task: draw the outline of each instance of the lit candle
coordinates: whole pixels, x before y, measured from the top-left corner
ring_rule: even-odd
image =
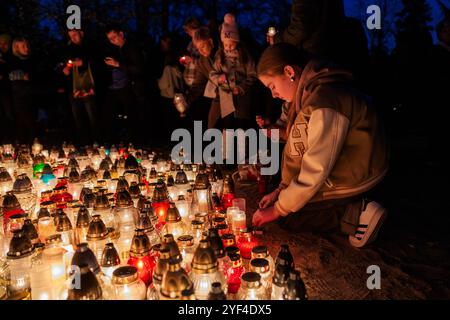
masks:
[[[45,239],[52,235],[56,233],[56,225],[55,227],[53,218],[49,217],[43,217],[38,220],[38,232],[41,242],[45,243]]]
[[[232,225],[233,232],[238,235],[241,231],[246,230],[246,215],[244,211],[238,210],[240,211],[235,211],[233,216]]]
[[[269,27],[268,32],[268,36],[272,37],[276,35],[277,32],[275,27]]]

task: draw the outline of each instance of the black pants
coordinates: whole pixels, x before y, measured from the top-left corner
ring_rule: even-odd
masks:
[[[13,102],[10,90],[6,89],[0,89],[0,120],[1,118],[0,133],[1,139],[0,143],[12,143],[15,136],[15,120],[13,106]]]
[[[384,180],[367,192],[356,196],[342,199],[336,199],[312,203],[308,203],[305,207],[298,212],[279,219],[278,222],[283,229],[294,232],[310,232],[323,233],[340,232],[347,235],[354,235],[359,223],[360,214],[364,208],[364,204],[369,200],[374,200],[382,204],[387,197],[389,190],[389,182],[390,178],[389,175],[383,179]]]
[[[364,197],[358,196],[356,197],[343,199],[323,201],[308,204],[298,212],[289,215],[278,220],[279,225],[284,229],[293,232],[307,232],[324,233],[341,232],[348,235],[354,235],[358,224]]]
[[[36,134],[36,126],[35,122],[36,118],[36,111],[33,105],[33,89],[31,84],[26,81],[14,81],[12,85],[12,93],[14,109],[16,124],[16,128],[17,138],[20,143],[31,144]]]
[[[76,132],[75,138],[79,144],[91,144],[98,138],[97,133],[97,112],[95,100],[94,96],[83,98],[74,98],[70,93],[70,102],[73,116],[75,124]]]
[[[116,144],[120,142],[134,142],[137,135],[138,126],[137,121],[137,114],[136,99],[130,86],[125,88],[114,90],[109,90],[106,97],[102,112],[104,142]]]

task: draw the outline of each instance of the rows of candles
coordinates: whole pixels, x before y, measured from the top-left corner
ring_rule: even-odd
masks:
[[[4,145],[0,147],[0,299],[22,299],[45,300],[69,299],[86,300],[105,299],[110,300],[227,299],[306,299],[305,287],[287,246],[282,244],[275,262],[257,233],[246,227],[245,199],[236,199],[233,180],[229,174],[224,178],[218,168],[201,164],[176,164],[157,153],[136,149],[132,146],[107,148],[94,146],[77,150],[71,144],[47,150],[36,140],[32,147]]]

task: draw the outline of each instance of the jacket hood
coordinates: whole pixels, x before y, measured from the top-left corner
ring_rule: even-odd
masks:
[[[305,67],[302,73],[299,84],[296,101],[301,103],[307,99],[314,91],[318,86],[333,83],[344,83],[353,81],[353,77],[352,73],[331,62],[320,60],[311,60]],[[302,106],[297,105],[297,109]]]

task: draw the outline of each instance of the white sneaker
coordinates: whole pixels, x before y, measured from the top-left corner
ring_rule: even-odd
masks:
[[[378,203],[374,201],[369,201],[371,202],[366,203],[365,210],[361,213],[359,225],[356,232],[354,236],[349,236],[349,241],[352,246],[359,248],[363,247],[371,243],[375,240],[380,229],[383,223],[387,216],[387,210]]]

